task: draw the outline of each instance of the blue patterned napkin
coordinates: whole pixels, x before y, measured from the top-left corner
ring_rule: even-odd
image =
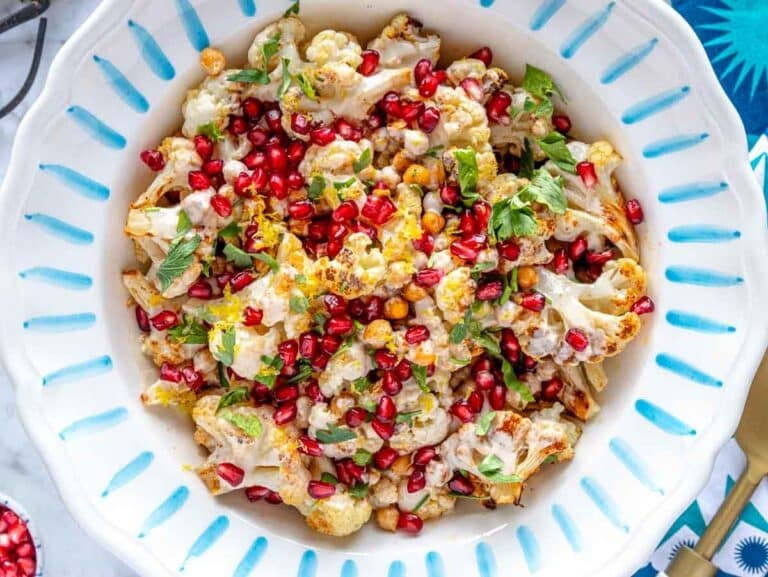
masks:
[[[672,4],[691,24],[704,46],[722,85],[741,115],[747,131],[751,165],[768,201],[768,178],[766,167],[768,160],[768,35],[768,0],[673,0]],[[744,467],[745,459],[737,444],[731,440],[718,455],[712,476],[706,488],[667,532],[647,566],[635,573],[634,577],[652,577],[665,568],[681,546],[695,544]],[[714,560],[720,569],[719,577],[768,577],[768,480],[764,480]]]

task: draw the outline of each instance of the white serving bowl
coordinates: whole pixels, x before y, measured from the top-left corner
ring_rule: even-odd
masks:
[[[576,134],[588,139],[608,137],[626,157],[619,176],[626,193],[643,201],[647,220],[639,229],[652,294],[658,308],[637,340],[609,369],[611,380],[599,417],[587,426],[574,461],[536,478],[525,498],[525,507],[488,511],[464,503],[455,514],[430,524],[418,539],[386,534],[370,527],[347,539],[328,539],[310,531],[292,509],[248,505],[240,494],[214,500],[186,465],[200,460],[188,423],[141,407],[137,396],[154,372],[137,350],[135,325],[120,283],[120,270],[134,258],[122,231],[128,204],[151,178],[137,163],[138,153],[180,125],[180,106],[185,90],[202,80],[198,52],[208,39],[238,63],[255,33],[289,7],[283,0],[238,0],[106,0],[58,54],[45,91],[21,125],[0,200],[1,280],[4,308],[0,323],[3,358],[15,382],[20,413],[72,512],[87,530],[146,577],[177,575],[243,577],[254,575],[431,577],[525,575],[587,577],[628,575],[643,563],[658,539],[706,481],[715,453],[735,428],[751,377],[764,350],[768,326],[765,207],[747,164],[744,132],[735,111],[726,100],[692,31],[668,6],[654,1],[563,0],[469,1],[392,0],[367,3],[304,0],[301,15],[313,30],[326,25],[370,35],[398,10],[408,10],[442,35],[450,57],[488,43],[499,62],[519,78],[527,61],[551,72],[567,96]]]

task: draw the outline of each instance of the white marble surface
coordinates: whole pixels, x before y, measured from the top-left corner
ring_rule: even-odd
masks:
[[[45,576],[54,577],[136,577],[135,573],[98,545],[82,531],[68,513],[41,460],[30,443],[16,415],[11,386],[4,370],[0,366],[0,493],[8,494],[20,502],[36,522],[45,545]],[[52,0],[52,6],[46,14],[48,18],[48,31],[43,59],[35,85],[21,106],[10,115],[0,120],[0,180],[5,175],[14,135],[19,122],[41,90],[52,59],[69,36],[87,17],[100,0]],[[0,36],[0,103],[5,104],[21,86],[30,64],[37,28],[37,21],[22,25]],[[0,0],[0,18],[19,7],[21,3],[16,0]]]

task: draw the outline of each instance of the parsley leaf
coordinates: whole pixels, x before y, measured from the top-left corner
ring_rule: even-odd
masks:
[[[339,483],[338,479],[333,475],[332,474],[327,472],[323,472],[321,475],[320,480],[323,482],[331,484],[335,486]]]
[[[235,426],[244,432],[249,436],[253,438],[259,437],[262,433],[263,429],[260,419],[255,415],[248,415],[227,411],[220,415],[224,420]]]
[[[316,200],[320,198],[323,194],[326,187],[326,181],[323,176],[315,175],[312,179],[310,185],[307,190],[309,200]]]
[[[231,326],[221,333],[221,340],[216,351],[212,351],[213,356],[225,366],[231,366],[233,362],[234,350],[236,339],[235,326]]]
[[[527,64],[525,75],[521,86],[529,93],[534,96],[543,99],[548,99],[552,94],[556,93],[563,97],[561,92],[550,75],[544,71],[534,66]]]
[[[500,345],[489,333],[485,332],[479,332],[481,333],[474,334],[473,338],[477,344],[484,348],[491,354],[498,357],[501,353]]]
[[[502,373],[505,384],[508,388],[516,392],[520,395],[522,401],[527,404],[534,401],[533,395],[527,385],[518,379],[511,364],[506,359],[502,359]]]
[[[291,6],[284,12],[283,17],[286,18],[290,16],[291,14],[298,15],[300,10],[300,0],[295,0]]]
[[[303,314],[308,310],[309,304],[308,299],[304,296],[291,296],[289,302],[290,306],[290,310],[296,313]]]
[[[524,187],[518,195],[520,199],[525,202],[535,202],[546,205],[551,211],[557,214],[564,214],[567,208],[567,200],[563,191],[562,177],[555,178],[546,169],[540,169],[535,171],[529,184]]]
[[[222,396],[216,410],[217,414],[222,409],[232,405],[244,402],[250,399],[250,392],[248,387],[238,387],[230,390]]]
[[[518,196],[501,200],[493,205],[489,225],[489,234],[496,242],[502,242],[514,236],[529,236],[535,234],[538,229],[537,222],[532,208],[518,199]]]
[[[458,174],[461,198],[465,206],[472,206],[480,197],[476,190],[479,173],[476,157],[476,151],[470,148],[455,150],[453,153],[458,165]]]
[[[269,60],[279,51],[281,34],[279,31],[272,36],[263,44],[261,45],[260,50],[264,60],[265,69],[268,66]]]
[[[182,210],[179,212],[176,229],[177,237],[178,238],[182,237],[192,229],[192,223],[186,211]]]
[[[359,466],[367,466],[371,461],[373,457],[373,454],[365,449],[359,448],[352,457],[353,462]]]
[[[312,369],[311,362],[306,359],[299,359],[299,369],[296,375],[295,375],[288,380],[288,383],[296,383],[301,382],[305,380],[311,376],[313,371]]]
[[[218,236],[222,238],[234,238],[238,237],[241,231],[240,227],[237,223],[233,221],[225,227],[219,231]]]
[[[369,484],[365,483],[356,482],[352,488],[348,489],[348,493],[352,496],[358,499],[363,499],[368,495],[369,489]]]
[[[488,261],[476,263],[471,270],[471,275],[473,279],[477,280],[481,273],[496,269],[498,265],[496,263]]]
[[[555,131],[554,131],[542,139],[538,140],[539,145],[548,158],[554,162],[559,168],[567,172],[574,174],[576,173],[576,161],[567,146],[565,136]]]
[[[372,152],[371,148],[366,148],[354,162],[353,167],[355,173],[359,173],[371,164],[372,158]]]
[[[414,410],[414,411],[399,413],[395,418],[396,423],[403,423],[412,424],[414,418],[421,414],[423,410]]]
[[[244,69],[226,77],[228,81],[244,83],[251,83],[264,85],[269,84],[270,81],[269,76],[266,71],[257,69]]]
[[[227,243],[224,248],[223,253],[227,260],[228,261],[233,263],[237,268],[246,268],[252,266],[252,257],[248,253],[232,244]]]
[[[214,142],[217,142],[223,139],[223,136],[217,125],[213,122],[210,122],[203,125],[198,126],[197,131],[198,134],[203,135],[207,137]]]
[[[289,68],[290,63],[290,59],[286,58],[281,58],[282,66],[282,80],[277,92],[278,99],[282,99],[290,87],[292,81],[292,77]]]
[[[335,444],[354,439],[357,437],[356,433],[350,429],[345,427],[338,427],[329,423],[328,429],[321,429],[316,431],[316,439],[323,444]]]
[[[296,84],[300,87],[302,91],[309,99],[313,100],[317,100],[318,98],[317,94],[311,82],[307,76],[303,73],[300,73],[294,77]]]
[[[223,388],[228,389],[230,388],[230,383],[227,377],[226,367],[221,362],[217,362],[217,371],[219,379],[220,384]]]
[[[157,270],[157,277],[160,282],[161,292],[165,292],[170,286],[174,280],[180,276],[187,270],[194,260],[194,253],[201,241],[200,235],[196,235],[192,238],[187,240],[178,239],[171,243],[166,259],[161,264]]]
[[[518,176],[525,178],[531,178],[534,170],[534,158],[532,148],[529,140],[525,137],[524,146],[521,156],[521,161],[520,170]]]
[[[284,367],[284,362],[281,356],[277,355],[271,357],[267,355],[261,355],[260,358],[265,368],[279,371]]]
[[[262,252],[251,255],[255,258],[267,264],[273,272],[277,273],[280,269],[279,263],[270,255],[263,252]]]
[[[355,184],[358,180],[354,177],[350,177],[348,180],[335,182],[334,181],[333,185],[336,190],[339,191],[343,190]]]
[[[432,158],[438,158],[439,156],[442,152],[444,148],[444,145],[439,145],[429,148],[425,154],[425,156]]]
[[[509,284],[511,292],[518,292],[519,289],[518,284],[518,267],[514,267],[510,273],[509,280]]]
[[[413,364],[412,367],[412,373],[413,377],[416,381],[419,387],[423,392],[427,393],[431,392],[430,389],[426,383],[427,373],[427,367],[421,365]]]
[[[483,436],[487,435],[494,420],[496,416],[496,411],[491,411],[479,418],[475,426],[475,434],[478,436]]]
[[[199,323],[190,315],[184,315],[182,322],[168,330],[168,335],[173,340],[185,344],[208,344],[208,331],[205,326]]]
[[[489,454],[482,460],[478,466],[478,469],[481,474],[490,480],[497,483],[519,483],[523,481],[518,475],[507,475],[502,472],[504,463],[500,458],[493,454]]]
[[[414,513],[416,512],[428,501],[430,497],[430,493],[428,491],[417,503],[413,508],[410,513]]]
[[[449,338],[451,344],[459,344],[467,337],[471,321],[471,317],[472,313],[471,309],[467,309],[462,321],[456,324],[451,330]]]
[[[360,393],[363,392],[369,388],[371,384],[366,376],[363,376],[352,381],[352,386],[355,391]]]

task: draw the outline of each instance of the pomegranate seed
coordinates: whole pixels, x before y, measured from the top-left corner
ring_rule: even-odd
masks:
[[[381,196],[369,195],[361,211],[362,216],[370,220],[377,225],[382,225],[388,221],[397,211],[397,207],[389,198]]]
[[[331,219],[335,222],[341,223],[350,221],[358,217],[359,211],[357,206],[352,200],[346,200],[339,205],[336,209],[334,209],[331,215]]]
[[[587,251],[588,245],[586,238],[580,236],[575,239],[568,247],[568,251],[570,259],[575,262],[581,259],[585,255]]]
[[[157,150],[151,149],[149,150],[143,150],[140,154],[140,158],[148,168],[156,172],[162,170],[165,166],[165,160],[161,152]]]
[[[317,334],[313,332],[304,332],[299,339],[299,352],[303,358],[312,359],[320,350],[320,340]]]
[[[586,262],[589,264],[599,264],[601,265],[613,259],[615,255],[611,249],[607,249],[599,252],[589,250],[586,254]]]
[[[431,97],[435,94],[440,83],[438,77],[432,74],[429,74],[420,82],[418,87],[419,93],[422,97],[427,98]]]
[[[499,411],[504,409],[506,404],[506,386],[502,384],[496,384],[490,391],[488,395],[489,404],[493,410]]]
[[[291,401],[294,401],[298,398],[299,394],[298,386],[294,384],[288,384],[275,388],[273,395],[274,399],[277,403],[283,403]]]
[[[362,131],[344,118],[338,118],[334,123],[333,128],[337,135],[343,139],[358,142],[362,137]]]
[[[210,159],[213,153],[213,143],[207,136],[203,135],[196,135],[193,140],[194,146],[198,154],[204,161]]]
[[[234,292],[238,292],[253,282],[255,278],[253,274],[247,271],[242,271],[233,275],[230,281],[230,285],[233,291]]]
[[[408,512],[400,512],[397,524],[397,529],[406,533],[415,535],[421,532],[423,525],[423,520],[416,514]]]
[[[376,417],[384,422],[389,422],[393,420],[398,412],[395,404],[391,397],[385,395],[380,399],[376,409]]]
[[[304,186],[305,182],[303,175],[297,170],[293,170],[288,173],[286,180],[289,190],[299,190]]]
[[[424,471],[421,469],[415,469],[411,474],[407,482],[407,489],[409,493],[414,493],[419,491],[425,488],[426,484],[426,479]]]
[[[416,325],[410,327],[406,330],[404,338],[407,343],[411,345],[415,345],[419,343],[423,342],[429,339],[430,335],[430,331],[426,326],[422,325]]]
[[[283,503],[283,499],[278,493],[274,491],[270,491],[268,495],[265,497],[265,501],[269,503],[274,505],[278,505]]]
[[[281,121],[282,113],[279,107],[277,108],[272,108],[266,112],[265,116],[267,124],[270,130],[274,133],[281,133],[283,130]]]
[[[323,296],[323,302],[328,313],[335,316],[346,314],[346,302],[344,298],[334,293],[329,293]]]
[[[464,210],[459,217],[459,229],[464,237],[470,236],[478,232],[479,230],[478,224],[473,213],[469,210]]]
[[[358,66],[357,71],[364,76],[371,76],[375,71],[379,63],[380,57],[379,52],[375,50],[364,50],[361,54],[362,60],[360,65]]]
[[[188,173],[188,183],[191,188],[196,191],[204,190],[210,188],[211,184],[209,177],[203,172],[199,170],[195,170]]]
[[[519,360],[520,348],[519,340],[511,329],[503,329],[501,334],[500,345],[501,350],[504,355],[510,362],[514,363]]]
[[[393,371],[385,371],[382,376],[382,390],[387,394],[393,396],[398,394],[402,389],[402,385]]]
[[[310,130],[310,125],[309,121],[306,116],[300,113],[293,113],[291,117],[291,130],[297,134],[304,135],[308,134]]]
[[[500,90],[493,93],[486,104],[486,112],[488,117],[491,122],[500,123],[506,122],[509,118],[509,112],[508,110],[511,104],[511,96],[506,92]]]
[[[279,143],[271,143],[266,146],[267,164],[271,171],[282,173],[286,171],[288,167],[288,159],[286,150],[281,147]]]
[[[536,360],[524,354],[523,359],[523,368],[527,371],[534,371],[538,364]]]
[[[254,170],[252,171],[261,170],[258,179],[255,174],[251,180],[259,180],[263,179],[266,183],[266,174],[264,171],[267,161],[265,152],[261,150],[253,150],[243,158],[243,162],[249,170]],[[263,182],[260,187],[263,188]],[[260,176],[263,172],[264,176]],[[241,173],[244,174],[248,173]]]
[[[261,115],[263,109],[261,101],[251,97],[250,97],[243,100],[242,105],[243,111],[245,116],[251,120],[258,120]]]
[[[348,426],[352,428],[358,427],[365,423],[368,417],[368,413],[365,409],[358,407],[353,407],[348,410],[345,414],[345,421]]]
[[[248,139],[254,147],[259,148],[265,146],[269,138],[269,134],[264,129],[256,127],[250,130],[247,135]],[[251,160],[251,163],[245,162],[247,166],[251,167],[250,164],[257,163],[258,166],[261,159],[258,156]],[[252,154],[260,154],[262,151],[252,151]]]
[[[642,207],[640,203],[637,199],[631,199],[626,202],[625,212],[628,219],[632,224],[637,225],[643,222],[644,218],[644,213]]]
[[[484,93],[483,89],[481,85],[477,79],[468,77],[462,80],[460,84],[461,88],[466,92],[467,96],[474,100],[481,103],[484,98]]]
[[[232,211],[232,204],[228,198],[219,194],[211,196],[210,204],[214,211],[220,216],[225,218],[231,215]]]
[[[474,414],[470,408],[467,402],[462,400],[457,402],[452,405],[450,409],[451,413],[455,415],[459,420],[465,423],[472,422],[474,419]]]
[[[566,115],[554,115],[552,118],[552,122],[555,130],[563,134],[567,134],[571,130],[572,126],[571,119]]]
[[[500,244],[497,247],[499,254],[504,258],[510,261],[515,261],[519,258],[520,254],[520,248],[515,242],[510,240]]]
[[[178,315],[172,311],[165,310],[151,317],[150,321],[152,325],[156,330],[161,331],[167,330],[174,327],[179,324],[180,321]]]
[[[283,362],[284,366],[290,366],[295,364],[297,360],[299,349],[298,342],[294,339],[284,341],[278,345],[278,353]]]
[[[347,467],[347,459],[339,461],[334,462],[334,465],[336,473],[336,477],[340,483],[350,486],[353,482],[353,479]]]
[[[277,408],[273,414],[273,421],[278,425],[283,425],[295,420],[297,413],[297,406],[295,402],[288,402]]]
[[[328,239],[332,241],[340,241],[344,239],[349,233],[349,227],[346,223],[338,222],[331,222],[328,227],[327,233],[328,235]]]
[[[250,306],[246,306],[243,312],[243,324],[246,326],[256,326],[262,323],[263,316],[263,311],[259,309],[256,309]]]
[[[286,153],[289,163],[293,166],[297,166],[303,159],[305,154],[306,148],[305,144],[299,140],[294,140],[289,143],[287,148]]]
[[[557,399],[558,395],[563,388],[564,385],[561,379],[557,377],[551,379],[542,383],[542,387],[541,396],[543,400],[548,401],[553,401]]]
[[[467,404],[470,409],[473,413],[479,413],[482,409],[484,402],[482,394],[477,391],[473,391],[467,398]]]
[[[209,160],[203,164],[202,169],[205,174],[209,176],[215,176],[222,173],[224,164],[224,160],[218,159],[216,160]]]
[[[655,305],[652,299],[648,296],[644,296],[639,299],[631,306],[630,311],[636,314],[641,315],[652,313],[655,309]]]
[[[590,162],[584,161],[577,164],[576,169],[578,174],[581,178],[585,185],[589,188],[594,187],[597,182],[597,178],[594,165]]]
[[[377,236],[375,228],[368,224],[360,221],[355,221],[352,226],[353,228],[353,232],[359,232],[365,234],[372,240],[376,240]]]
[[[425,108],[418,118],[418,124],[422,131],[428,134],[432,132],[440,122],[441,114],[438,108],[429,106]]]
[[[308,482],[308,487],[307,489],[310,496],[315,499],[323,499],[331,497],[336,493],[336,488],[333,484],[321,481],[313,481]]]
[[[330,335],[343,336],[351,334],[354,329],[354,323],[352,319],[346,316],[338,315],[339,316],[334,316],[327,319],[324,326],[326,333]]]
[[[325,398],[321,391],[317,380],[313,378],[308,383],[305,388],[305,394],[311,399],[315,402],[325,402]]]
[[[328,221],[314,221],[309,224],[308,231],[308,237],[315,241],[321,241],[327,238]]]
[[[238,136],[244,134],[248,131],[248,123],[244,118],[240,117],[231,117],[229,123],[228,130],[234,135]]]
[[[385,371],[390,371],[394,369],[397,363],[397,356],[387,350],[383,349],[379,349],[374,353],[373,357],[376,363],[379,368]]]
[[[521,298],[520,305],[524,308],[536,312],[542,311],[545,306],[546,300],[543,294],[536,292],[532,292],[522,295]]]
[[[298,450],[303,453],[311,456],[318,457],[323,456],[323,450],[321,444],[316,440],[312,438],[307,435],[302,435],[299,440],[299,445]]]
[[[425,232],[424,232],[421,238],[417,240],[412,241],[413,247],[417,250],[422,252],[429,256],[431,255],[434,249],[434,237]]]
[[[229,284],[232,275],[229,273],[224,273],[215,277],[217,285],[220,289],[224,289],[225,286]]]
[[[371,423],[372,428],[380,438],[386,441],[390,439],[394,433],[395,427],[395,422],[385,422],[375,417]]]
[[[233,185],[235,194],[242,197],[248,197],[252,195],[253,189],[253,181],[250,175],[245,172],[241,172],[236,178]]]
[[[381,101],[381,107],[387,114],[396,118],[400,118],[402,113],[402,107],[400,97],[396,92],[390,91],[384,95]]]
[[[272,173],[269,175],[268,182],[269,188],[272,194],[278,199],[283,199],[288,195],[288,190],[286,178],[282,175],[277,173]]]
[[[443,275],[442,271],[438,269],[424,269],[417,272],[414,276],[414,282],[419,286],[426,288],[431,288],[439,283]]]
[[[565,340],[575,351],[583,351],[589,346],[589,340],[585,333],[579,329],[575,328],[570,328],[565,335]]]
[[[475,383],[478,390],[485,391],[490,390],[496,383],[495,377],[492,372],[487,370],[483,370],[478,372],[474,377]]]
[[[377,130],[386,124],[386,120],[383,114],[375,111],[368,116],[366,120],[366,124],[371,131]]]
[[[416,64],[414,68],[414,80],[417,85],[420,84],[427,75],[431,74],[433,66],[429,59],[424,58],[419,60]]]
[[[474,487],[471,481],[465,477],[457,473],[456,473],[448,483],[448,486],[451,491],[458,494],[466,496],[471,495],[474,491]]]
[[[480,285],[476,291],[476,299],[482,301],[491,301],[499,298],[503,292],[503,283],[499,280],[494,280]]]
[[[554,270],[557,274],[564,274],[568,271],[569,267],[569,263],[568,256],[566,250],[561,248],[556,250],[554,254],[553,262],[553,266]]]
[[[344,459],[336,463],[336,468],[337,472],[345,471],[339,477],[344,476],[348,481],[344,481],[345,484],[352,485],[356,481],[362,481],[365,471],[363,467],[358,465],[351,460],[353,459]]]
[[[477,59],[482,61],[487,68],[491,65],[493,58],[493,53],[491,49],[487,46],[483,46],[469,56],[471,58]]]
[[[336,135],[332,128],[326,127],[320,127],[322,128],[317,128],[310,131],[310,139],[313,144],[320,146],[325,146],[336,140]]]
[[[288,205],[288,213],[290,217],[299,220],[310,220],[315,214],[315,209],[313,203],[307,200],[302,201],[293,202]]]
[[[431,461],[437,457],[437,453],[434,447],[429,446],[418,449],[414,454],[412,461],[414,465],[419,466],[425,466]]]
[[[445,204],[453,206],[459,203],[460,197],[460,191],[458,187],[454,185],[446,184],[441,187],[440,194],[441,201]]]
[[[182,382],[183,376],[181,370],[166,362],[161,365],[159,372],[161,380],[178,383]]]
[[[245,474],[244,470],[237,466],[231,463],[224,462],[219,464],[216,469],[217,475],[233,487],[239,486],[243,481]]]
[[[199,372],[194,370],[193,366],[186,366],[181,369],[182,375],[186,383],[191,390],[195,392],[201,388],[204,383],[203,375]]]
[[[401,112],[401,118],[407,122],[410,123],[417,121],[425,109],[424,103],[420,101],[416,101],[414,102],[408,102],[403,104]]]
[[[373,461],[376,467],[380,470],[388,470],[399,456],[397,451],[390,447],[382,447],[373,457]]]
[[[465,261],[475,261],[479,255],[479,251],[463,241],[457,240],[452,243],[450,247],[451,254]]]
[[[151,331],[149,318],[147,313],[144,309],[137,305],[136,304],[135,311],[135,316],[137,324],[140,330],[144,332],[149,332]]]
[[[268,494],[272,492],[269,488],[261,486],[252,486],[245,489],[245,495],[249,502],[256,502],[263,499],[267,497]]]
[[[472,365],[471,370],[472,375],[475,376],[482,371],[491,371],[493,368],[492,364],[490,360],[486,355],[482,355],[475,360]]]
[[[492,210],[490,204],[482,200],[475,203],[472,208],[479,231],[486,231],[490,220]]]

